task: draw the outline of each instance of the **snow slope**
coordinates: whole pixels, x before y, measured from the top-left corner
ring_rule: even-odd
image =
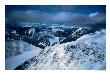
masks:
[[[9,57],[10,58],[6,58],[5,63],[5,69],[7,70],[11,70],[15,68],[19,65],[23,63],[27,60],[35,56],[37,56],[42,49],[41,49],[37,47],[36,48],[30,51],[27,51],[21,54],[21,55]]]
[[[27,51],[30,51],[36,48],[36,46],[33,46],[29,44],[28,43],[21,40],[8,40],[4,43],[6,44],[5,47],[5,51],[6,51],[5,55],[6,59],[7,57],[16,56],[21,54]]]
[[[65,43],[61,44],[57,44],[53,46],[49,46],[47,47],[39,53],[40,54],[35,57],[36,58],[31,58],[31,60],[26,60],[30,62],[32,62],[27,64],[28,66],[24,69],[28,69],[31,70],[29,69],[37,70],[35,69],[39,70],[44,69],[50,70],[48,69],[59,69],[63,70],[68,69],[77,69],[77,70],[81,69],[88,70],[92,69],[93,70],[97,70],[97,69],[99,70],[106,69],[106,49],[105,42],[106,44],[105,37],[105,30],[100,30],[102,31],[97,31],[96,33],[92,34],[88,34],[84,35],[77,40],[75,41]],[[22,67],[26,65],[24,64],[22,64]],[[34,59],[34,61],[30,61],[32,60]]]

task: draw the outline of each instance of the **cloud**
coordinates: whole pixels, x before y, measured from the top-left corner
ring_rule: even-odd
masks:
[[[9,21],[12,20],[12,21],[23,22],[38,22],[42,21],[42,19],[47,17],[45,13],[42,13],[38,11],[34,11],[30,10],[28,11],[17,11],[10,13],[9,13],[8,17]]]
[[[57,14],[56,14],[53,19],[58,22],[72,23],[75,24],[84,23],[88,23],[90,19],[89,19],[88,15],[77,13],[73,13],[65,12],[61,12]]]
[[[90,13],[89,15],[81,13],[76,13],[66,12],[50,13],[42,12],[35,10],[28,10],[26,11],[14,11],[6,14],[6,23],[14,24],[15,23],[19,24],[20,23],[24,22],[28,23],[32,22],[45,23],[49,23],[47,24],[54,23],[62,23],[66,24],[64,23],[69,24],[88,24],[100,22],[105,22],[106,16],[105,18],[105,14],[96,12],[94,13]]]
[[[67,22],[72,20],[72,18],[73,14],[71,13],[65,12],[62,12],[58,13],[53,16],[53,20],[55,21],[62,22]]]
[[[89,16],[90,18],[98,15],[98,12],[94,12],[96,13],[90,13]]]
[[[106,15],[103,13],[96,12],[94,13],[89,14],[89,16],[91,19],[93,21],[97,23],[105,23],[106,21]]]

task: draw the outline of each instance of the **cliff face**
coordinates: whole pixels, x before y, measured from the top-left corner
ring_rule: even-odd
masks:
[[[22,54],[23,52],[32,50],[35,46],[33,46],[23,41],[17,40],[7,40],[5,43],[5,53],[6,51],[5,55],[6,59],[7,57],[16,56]]]

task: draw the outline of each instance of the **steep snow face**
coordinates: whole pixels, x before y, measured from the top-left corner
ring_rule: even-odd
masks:
[[[53,38],[49,38],[50,45],[55,44],[53,43],[58,43],[59,41],[59,37],[55,37],[55,35]]]
[[[92,32],[91,27],[81,27],[78,29],[70,35],[62,40],[61,39],[60,43],[64,43],[74,41],[81,37],[82,36],[91,32],[91,30]]]
[[[35,56],[37,56],[42,49],[31,45],[25,42],[21,41],[12,41],[7,43],[10,43],[8,44],[9,48],[10,48],[12,49],[5,48],[9,50],[7,51],[6,52],[6,56],[7,56],[9,57],[6,57],[5,62],[5,69],[8,70],[13,70],[14,69],[21,64],[27,60]],[[19,55],[18,53],[19,51]]]
[[[16,56],[22,54],[23,52],[32,50],[37,47],[31,45],[26,42],[17,40],[8,40],[4,43],[6,44],[5,47],[5,51],[6,51],[5,55],[6,59],[7,57]]]
[[[101,30],[103,31],[97,32],[94,34],[88,34],[84,35],[78,39],[78,40],[66,43],[60,44],[55,44],[57,45],[47,47],[43,50],[35,57],[28,60],[24,63],[16,68],[17,69],[35,69],[33,70],[38,69],[36,70],[41,69],[56,69],[54,70],[59,69],[63,69],[61,70],[68,69],[78,69],[76,70],[82,69],[86,70],[87,69],[92,69],[94,70],[101,69],[99,70],[106,69],[106,55],[105,51],[106,53],[105,42],[105,30]],[[25,65],[25,63],[27,63],[28,61],[28,64]]]
[[[35,30],[36,29],[32,28],[30,29],[29,30],[29,34],[33,33],[32,34],[32,36],[35,32]]]
[[[57,56],[60,57],[64,56],[64,51],[65,53],[64,46],[65,45],[58,45],[53,49],[57,52],[55,53],[60,55]]]
[[[14,69],[21,64],[27,60],[35,56],[37,56],[42,49],[41,49],[37,47],[37,48],[30,51],[25,52],[20,55],[8,58],[5,60],[5,69],[8,70],[13,70]]]

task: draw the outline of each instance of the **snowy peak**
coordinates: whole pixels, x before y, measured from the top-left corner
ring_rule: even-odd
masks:
[[[82,27],[78,29],[70,35],[65,38],[64,39],[60,41],[60,43],[64,43],[74,41],[81,37],[82,36],[86,34],[92,33],[93,31],[92,32],[92,27]]]
[[[106,68],[105,63],[106,63],[105,58],[105,39],[104,41],[105,37],[105,30],[100,31],[102,32],[97,32],[94,34],[87,34],[79,38],[78,40],[66,43],[58,44],[57,44],[53,46],[49,46],[47,47],[39,53],[40,54],[35,57],[30,59],[30,60],[25,61],[27,62],[31,62],[26,65],[25,64],[25,63],[22,64],[22,68],[26,66],[25,70],[26,69],[30,69],[28,70],[32,69],[35,70],[35,69],[39,70],[38,69],[42,70],[40,69],[94,69],[92,70],[100,69],[104,69]],[[19,65],[18,67],[15,69],[19,69]]]
[[[30,34],[34,34],[35,32],[35,28],[31,28],[31,30],[30,28],[28,33]]]
[[[32,37],[35,33],[35,28],[33,27],[24,32],[27,34]]]

